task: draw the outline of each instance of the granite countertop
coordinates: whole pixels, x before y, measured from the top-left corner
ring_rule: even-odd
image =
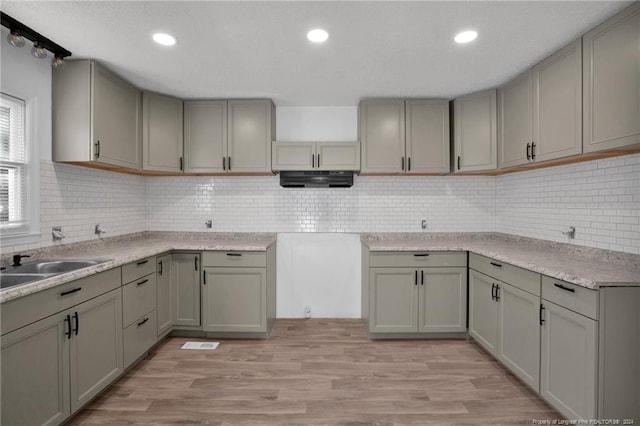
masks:
[[[171,232],[144,232],[123,236],[70,244],[27,251],[32,257],[28,259],[29,262],[41,259],[69,260],[92,259],[108,259],[108,261],[86,268],[58,275],[42,280],[15,286],[0,291],[0,304],[17,298],[53,287],[147,257],[158,255],[174,250],[209,251],[264,251],[276,242],[276,234],[270,233],[193,233]],[[11,254],[4,254],[0,260],[3,266],[11,263]]]
[[[640,286],[640,255],[605,250],[496,233],[428,233],[422,234],[378,233],[378,234],[361,234],[361,241],[372,251],[468,251],[588,288],[595,289],[605,286]]]

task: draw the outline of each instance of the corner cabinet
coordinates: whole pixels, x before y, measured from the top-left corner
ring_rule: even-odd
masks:
[[[442,174],[450,172],[449,117],[448,100],[437,100],[370,99],[359,102],[359,136],[362,146],[362,156],[361,173],[366,174]]]
[[[173,325],[180,328],[183,326],[200,328],[201,322],[201,295],[200,291],[201,271],[201,253],[173,253],[171,260],[171,276],[172,318]]]
[[[416,333],[452,334],[466,332],[466,310],[467,290],[466,253],[424,252],[370,252],[363,246],[363,268],[362,311],[366,329],[372,337],[411,337]]]
[[[582,131],[581,120],[582,98],[582,65],[581,60],[582,46],[580,39],[564,47],[499,89],[499,163],[502,168],[561,158],[582,153]]]
[[[181,172],[183,168],[183,101],[172,97],[144,91],[143,96],[143,170],[171,172]]]
[[[587,33],[583,37],[583,130],[584,134],[583,145],[584,153],[636,145],[640,144],[640,3],[636,2],[629,7]]]
[[[356,141],[332,142],[282,142],[274,141],[272,145],[272,171],[285,171],[289,170],[300,171],[356,171],[360,170],[360,144]]]
[[[271,174],[271,144],[275,137],[275,107],[272,101],[267,99],[256,100],[203,100],[185,102],[184,142],[185,172],[196,173]]]
[[[467,172],[493,170],[497,169],[497,125],[496,90],[492,89],[454,99],[454,114],[453,118],[454,128],[454,146],[453,171],[458,172]]]
[[[275,270],[276,266],[275,253],[276,249],[274,244],[266,252],[222,251],[203,252],[204,270],[202,284],[202,306],[203,330],[210,335],[229,336],[224,333],[240,333],[253,337],[267,337],[275,320],[276,294]]]
[[[86,162],[133,169],[140,169],[142,164],[141,130],[142,121],[141,92],[136,88],[95,62],[88,60],[66,61],[64,67],[52,70],[52,152],[53,160],[59,162]]]

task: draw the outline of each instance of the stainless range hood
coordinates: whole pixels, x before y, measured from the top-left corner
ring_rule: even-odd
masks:
[[[350,188],[353,184],[353,171],[280,171],[280,185],[285,188]]]

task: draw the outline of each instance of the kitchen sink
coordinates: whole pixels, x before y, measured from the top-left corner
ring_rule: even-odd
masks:
[[[108,261],[109,260],[42,260],[27,263],[16,267],[8,267],[7,269],[0,271],[0,289],[3,289],[44,279],[53,276],[85,268]]]

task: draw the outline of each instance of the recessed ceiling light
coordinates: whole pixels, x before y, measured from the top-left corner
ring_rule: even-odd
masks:
[[[470,31],[464,31],[457,34],[454,39],[456,43],[462,44],[471,42],[477,38],[478,34],[476,31],[468,30]]]
[[[152,37],[155,42],[162,45],[167,46],[171,46],[176,44],[176,40],[175,37],[165,33],[155,33]]]
[[[307,38],[311,41],[315,43],[321,43],[325,42],[328,38],[329,36],[328,32],[322,29],[314,29],[310,31],[309,31],[307,35]]]

